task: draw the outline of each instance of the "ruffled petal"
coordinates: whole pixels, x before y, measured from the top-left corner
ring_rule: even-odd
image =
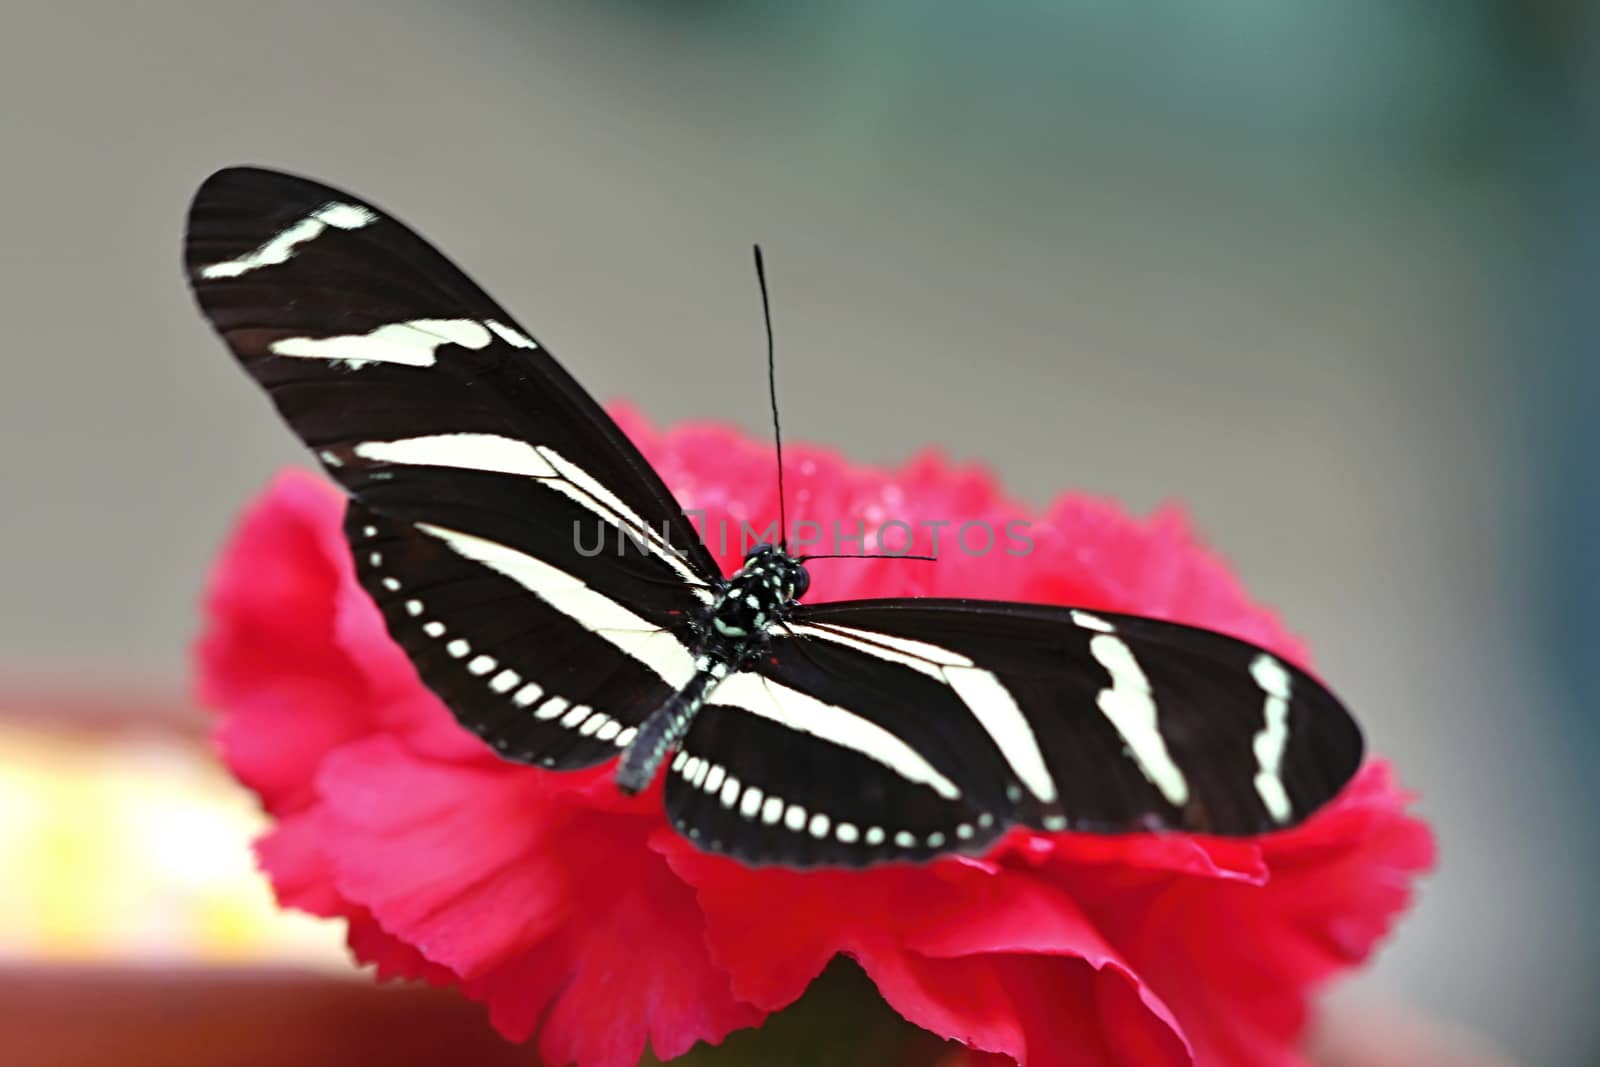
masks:
[[[309,808],[283,817],[255,842],[256,861],[271,882],[279,905],[322,917],[341,917],[349,913],[349,905],[335,889],[333,870],[324,847],[324,839],[316,810]]]
[[[660,1054],[677,1055],[700,1040],[717,1041],[731,1030],[757,1023],[763,1014],[732,998],[727,975],[712,962],[698,935],[700,920],[692,891],[673,878],[662,860],[643,847],[643,839],[659,817],[635,800],[623,812],[602,812],[581,804],[582,794],[548,788],[549,776],[507,764],[468,766],[423,759],[391,737],[376,737],[331,754],[319,781],[325,835],[341,844],[334,862],[340,893],[368,910],[383,928],[463,980],[470,996],[489,1002],[495,1024],[517,1040],[528,1037],[542,1018],[541,1050],[550,1062],[602,1067],[636,1063],[647,1037]]]
[[[905,947],[930,966],[942,961],[981,972],[1006,999],[1010,1015],[1023,1025],[1005,1045],[967,1038],[929,1026],[914,986],[897,997],[880,981],[886,997],[905,1017],[986,1051],[1001,1052],[1028,1064],[1092,1062],[1087,1049],[1102,1047],[1104,1064],[1192,1064],[1192,1052],[1170,1009],[1116,953],[1069,896],[1034,874],[1004,869],[995,875],[978,876],[976,898],[962,911],[906,936]],[[1042,1013],[1037,1010],[1043,1003],[1056,1005]],[[969,1016],[967,1027],[979,1022]],[[871,975],[873,964],[863,961]]]
[[[196,646],[198,694],[203,703],[227,710],[215,733],[224,758],[236,777],[257,792],[268,812],[287,813],[308,803],[317,767],[325,752],[370,729],[373,709],[363,680],[334,638],[335,603],[348,579],[348,551],[339,532],[343,503],[326,485],[304,472],[288,471],[278,477],[240,519],[212,573],[205,600],[206,627]]]
[[[453,972],[426,959],[416,947],[387,933],[368,912],[352,906],[348,912],[346,941],[353,955],[360,963],[371,966],[379,981],[422,981],[435,986],[446,987],[456,984],[458,977]]]
[[[1029,560],[1031,574],[1021,599],[1146,615],[1210,628],[1257,644],[1300,665],[1308,662],[1303,644],[1283,630],[1275,613],[1251,602],[1227,566],[1194,535],[1185,511],[1170,504],[1144,520],[1129,515],[1109,500],[1068,493],[1057,500],[1032,529],[1038,550]]]
[[[925,867],[895,865],[863,871],[794,872],[780,869],[749,870],[723,858],[706,856],[663,832],[651,844],[668,856],[675,873],[697,887],[715,960],[732,974],[736,995],[773,1010],[793,1002],[836,953],[854,957],[899,1014],[936,1034],[1031,1064],[1053,1062],[1049,1049],[1084,1048],[1083,1035],[1094,1035],[1093,1047],[1141,1049],[1145,1059],[1125,1062],[1189,1064],[1192,1057],[1171,1013],[1104,941],[1069,898],[1031,874],[947,859]],[[1036,1008],[1054,999],[1046,1019],[1036,1018]],[[762,902],[758,911],[740,903],[751,898]]]
[[[1051,875],[1075,897],[1131,964],[1172,1008],[1203,1064],[1275,1067],[1301,1063],[1296,1048],[1308,1018],[1309,995],[1326,979],[1363,961],[1409,902],[1413,880],[1433,864],[1432,836],[1425,824],[1404,812],[1405,797],[1393,785],[1386,764],[1370,762],[1335,802],[1301,826],[1259,840],[1269,877],[1261,884],[1173,872],[1126,869],[1109,878],[1104,868],[1076,865],[1065,851],[1051,858]]]

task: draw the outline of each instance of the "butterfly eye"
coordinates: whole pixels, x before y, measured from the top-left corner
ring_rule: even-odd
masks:
[[[792,586],[791,599],[797,599],[804,596],[808,589],[810,581],[808,571],[802,566],[796,566],[792,576]]]

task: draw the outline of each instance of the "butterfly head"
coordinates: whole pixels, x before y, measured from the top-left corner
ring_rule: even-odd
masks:
[[[809,574],[803,562],[778,545],[771,543],[764,543],[754,546],[747,554],[739,574],[765,583],[780,596],[782,601],[789,602],[797,600],[805,594],[809,587]]]

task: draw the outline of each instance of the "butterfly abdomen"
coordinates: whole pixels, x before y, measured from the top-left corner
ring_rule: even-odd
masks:
[[[638,793],[648,786],[664,761],[678,746],[712,691],[729,673],[730,667],[722,661],[703,659],[697,663],[696,673],[680,691],[674,694],[641,725],[635,738],[625,750],[618,764],[616,778],[618,789],[629,795]]]

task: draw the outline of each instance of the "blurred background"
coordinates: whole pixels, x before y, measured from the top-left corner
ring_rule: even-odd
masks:
[[[1592,907],[1600,857],[1591,766],[1600,753],[1600,588],[1596,402],[1600,397],[1600,21],[1590,0],[1243,0],[1125,5],[1106,0],[811,0],[606,0],[9,2],[0,15],[0,290],[6,337],[0,396],[0,954],[5,960],[290,959],[343,967],[336,931],[273,923],[243,846],[256,816],[191,743],[203,728],[186,695],[186,651],[204,571],[238,507],[299,451],[193,310],[177,267],[183,211],[196,184],[218,166],[249,161],[299,171],[370,197],[418,227],[508,305],[598,397],[629,397],[657,422],[714,416],[766,433],[761,324],[747,248],[767,246],[788,433],[894,463],[929,441],[992,466],[1014,492],[1039,503],[1067,487],[1114,494],[1138,512],[1180,498],[1260,599],[1281,607],[1438,829],[1442,864],[1374,966],[1335,995],[1336,1005],[1401,1004],[1530,1064],[1600,1064],[1600,925]],[[208,849],[172,849],[174,835],[201,835]]]

